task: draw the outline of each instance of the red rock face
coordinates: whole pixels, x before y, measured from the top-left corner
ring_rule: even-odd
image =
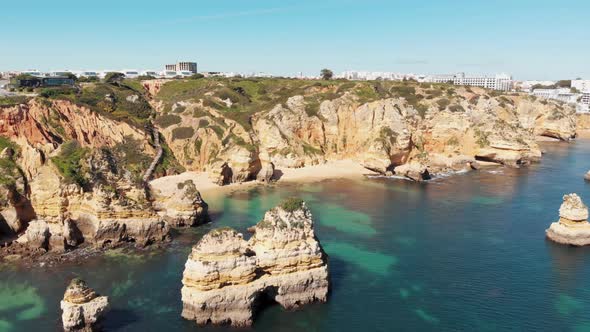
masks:
[[[145,133],[125,123],[110,120],[84,107],[62,100],[43,103],[33,100],[26,104],[0,109],[0,136],[6,137],[16,141],[23,140],[33,147],[40,145],[52,144],[56,146],[66,140],[77,140],[82,147],[93,147],[114,146],[118,143],[124,141],[125,137],[130,137],[147,143],[142,147],[151,152]]]
[[[31,145],[54,143],[54,140],[51,135],[35,118],[29,111],[29,105],[19,105],[1,109],[0,116],[0,136],[6,137],[12,140],[18,140],[23,139]]]

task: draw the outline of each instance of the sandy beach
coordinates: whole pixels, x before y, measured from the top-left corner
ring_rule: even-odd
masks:
[[[337,161],[330,161],[324,164],[320,165],[309,166],[301,168],[284,168],[275,170],[275,175],[279,179],[274,183],[311,182],[334,178],[361,178],[365,175],[376,174],[363,167],[358,163],[351,160],[339,160]],[[233,191],[264,184],[256,181],[252,181],[241,183],[236,183],[225,186],[219,186],[213,182],[206,172],[186,172],[176,175],[168,176],[156,179],[150,182],[153,187],[164,191],[175,190],[178,184],[191,179],[206,200],[208,196],[223,194]]]

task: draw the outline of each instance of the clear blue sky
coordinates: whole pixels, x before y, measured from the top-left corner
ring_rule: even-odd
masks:
[[[115,69],[128,68],[161,69],[163,64],[180,60],[197,60],[200,70],[239,71],[263,71],[278,74],[304,73],[313,74],[326,67],[338,72],[345,70],[360,70],[426,73],[442,73],[462,71],[474,73],[510,72],[518,79],[553,79],[581,77],[590,79],[590,0],[553,1],[541,0],[358,0],[297,0],[266,1],[252,0],[169,0],[165,1],[133,0],[44,0],[10,1],[2,2],[0,17],[0,70],[36,68],[41,70],[60,69]]]

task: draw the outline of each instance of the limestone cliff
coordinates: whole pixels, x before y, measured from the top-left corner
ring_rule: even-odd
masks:
[[[557,102],[538,99],[524,94],[504,94],[479,88],[397,82],[310,82],[291,80],[238,80],[186,81],[165,83],[154,97],[159,116],[156,121],[176,157],[188,170],[209,172],[218,184],[254,180],[263,169],[266,174],[271,164],[275,169],[299,167],[320,164],[330,160],[353,159],[370,170],[385,174],[396,174],[419,180],[439,173],[476,167],[479,160],[513,166],[525,165],[541,159],[541,152],[536,142],[536,136],[546,136],[568,141],[576,136],[576,117],[572,107]]]
[[[292,199],[266,213],[263,220],[254,227],[254,235],[247,241],[233,229],[225,228],[213,230],[204,236],[193,248],[185,267],[182,282],[183,317],[190,320],[195,320],[197,324],[230,324],[234,326],[251,326],[255,311],[262,305],[265,298],[271,298],[287,309],[293,309],[311,302],[327,300],[329,283],[327,258],[314,234],[312,215],[303,202]]]
[[[61,302],[62,316],[62,320],[64,331],[99,331],[98,324],[103,315],[108,309],[108,298],[105,296],[99,296],[93,289],[89,288],[83,280],[75,278],[71,281],[67,289]]]
[[[558,222],[553,222],[546,231],[547,238],[558,243],[577,246],[590,245],[590,224],[588,221],[588,208],[577,194],[570,194],[563,197],[563,202],[559,210],[559,214],[560,218]]]
[[[132,121],[120,121],[113,115],[66,100],[56,100],[37,98],[25,104],[0,108],[0,147],[5,148],[0,158],[0,235],[9,245],[1,250],[0,254],[24,254],[48,251],[61,252],[83,244],[98,247],[111,246],[123,242],[131,242],[142,245],[169,239],[169,226],[179,224],[178,210],[168,209],[172,216],[156,207],[152,193],[142,180],[143,174],[157,154],[149,129],[139,127]],[[191,214],[207,219],[206,205],[195,188],[187,186],[182,195],[183,199],[193,203],[183,207],[184,217],[188,223]],[[175,167],[173,159],[168,154],[162,161],[157,172],[167,174],[166,167]],[[170,192],[156,197],[161,200],[169,200],[178,192]]]

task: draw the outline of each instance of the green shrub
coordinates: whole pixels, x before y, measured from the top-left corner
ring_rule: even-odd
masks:
[[[10,148],[16,152],[18,152],[20,149],[18,145],[9,139],[5,137],[0,136],[0,152],[1,152],[6,148]]]
[[[448,99],[444,98],[437,100],[437,102],[436,102],[438,106],[440,111],[444,110],[450,105],[450,101]]]
[[[62,87],[57,87],[53,88],[44,88],[39,91],[39,96],[45,98],[54,98],[63,95],[69,95],[73,94],[77,91],[76,90],[72,88]]]
[[[32,98],[25,96],[6,96],[4,97],[0,97],[0,106],[13,106],[26,103]]]
[[[83,158],[87,155],[88,149],[80,147],[79,142],[75,141],[69,141],[63,144],[59,153],[56,157],[51,158],[51,160],[55,165],[60,173],[68,183],[75,183],[82,187],[86,187],[87,181],[84,175],[82,163]]]
[[[78,104],[85,106],[98,113],[115,120],[125,122],[137,127],[142,128],[149,122],[149,120],[155,113],[151,106],[143,96],[143,94],[123,84],[117,83],[117,85],[101,83],[96,83],[84,87],[80,93],[76,95],[61,95],[56,98],[66,99]],[[134,102],[126,101],[127,97],[139,94],[140,98]]]
[[[419,115],[422,119],[424,119],[428,111],[429,110],[427,106],[423,104],[418,104],[416,107],[416,109]]]
[[[156,174],[178,174],[187,170],[181,165],[179,163],[176,159],[170,148],[167,144],[162,134],[160,134],[160,143],[162,147],[163,151],[163,155],[161,160],[156,169]]]
[[[173,113],[183,113],[186,109],[186,107],[181,105],[177,105],[175,109],[174,107]]]
[[[459,141],[457,137],[455,136],[454,136],[447,141],[447,145],[454,146],[455,146],[459,145]]]
[[[304,201],[301,199],[296,197],[292,197],[283,201],[280,205],[285,211],[289,212],[293,212],[297,210],[302,208]]]
[[[166,128],[176,124],[179,124],[181,121],[181,117],[177,115],[171,114],[165,114],[167,115],[163,115],[156,118],[155,123],[158,127],[162,128]]]
[[[461,105],[457,104],[454,104],[449,106],[449,110],[452,112],[465,112],[465,110]]]
[[[174,128],[172,132],[172,139],[174,140],[183,139],[187,139],[192,138],[195,132],[193,128],[191,127],[177,127],[179,128]]]
[[[198,127],[201,128],[205,128],[209,126],[209,121],[206,119],[201,119],[200,121],[199,119]]]
[[[21,171],[16,163],[12,160],[5,158],[0,159],[0,185],[5,186],[11,186],[15,185],[17,178],[21,177]]]
[[[224,129],[217,125],[212,125],[208,127],[211,128],[215,133],[220,140],[222,138],[224,134]]]

